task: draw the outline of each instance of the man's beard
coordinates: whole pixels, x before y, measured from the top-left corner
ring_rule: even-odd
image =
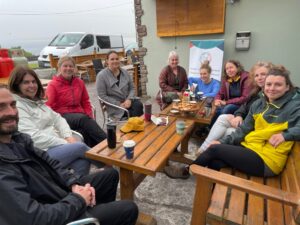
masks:
[[[18,129],[18,125],[17,125],[19,120],[18,115],[14,115],[16,116],[5,116],[0,118],[0,135],[10,135],[17,131]],[[16,124],[12,126],[5,127],[5,126],[4,122],[8,120],[15,120],[16,122]]]

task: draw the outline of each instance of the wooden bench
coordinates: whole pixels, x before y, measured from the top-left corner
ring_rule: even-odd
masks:
[[[242,173],[228,168],[224,169],[220,172],[196,165],[191,165],[190,169],[196,177],[197,180],[191,225],[203,225],[207,224],[214,225],[228,224],[259,225],[281,225],[300,224],[300,170],[300,142],[296,142],[294,145],[289,157],[285,168],[280,175],[272,178],[261,178],[248,176]]]

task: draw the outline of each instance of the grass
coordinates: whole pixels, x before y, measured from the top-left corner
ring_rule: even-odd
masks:
[[[39,68],[38,63],[35,61],[31,62],[28,62],[28,66],[32,69],[36,69]]]

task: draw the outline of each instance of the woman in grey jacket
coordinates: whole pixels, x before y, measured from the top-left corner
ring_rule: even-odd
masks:
[[[90,162],[85,157],[85,152],[90,148],[83,143],[79,142],[72,136],[72,132],[67,122],[57,113],[47,106],[43,100],[44,90],[38,77],[34,71],[25,67],[16,67],[12,72],[9,81],[9,88],[17,101],[17,105],[20,121],[19,120],[18,131],[29,134],[34,142],[34,146],[40,149],[47,151],[50,157],[60,161],[63,167],[74,169],[77,174],[82,175],[88,174],[90,166]]]
[[[137,116],[141,116],[143,113],[143,107],[142,103],[138,100],[134,98],[135,89],[133,83],[132,79],[129,75],[126,70],[120,68],[120,63],[118,55],[116,51],[110,51],[107,55],[107,63],[108,67],[100,72],[97,76],[96,85],[98,96],[104,100],[127,109],[129,112],[131,117]],[[108,116],[111,118],[121,119],[124,115],[124,111],[116,108],[111,107],[107,107]]]

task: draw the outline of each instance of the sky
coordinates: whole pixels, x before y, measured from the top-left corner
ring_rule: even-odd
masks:
[[[135,23],[134,16],[134,4],[133,0],[0,0],[0,46],[3,48],[9,48],[15,46],[20,46],[26,50],[38,55],[43,48],[60,32],[91,32],[99,34],[108,34],[123,35],[125,46],[130,43],[136,41]]]

